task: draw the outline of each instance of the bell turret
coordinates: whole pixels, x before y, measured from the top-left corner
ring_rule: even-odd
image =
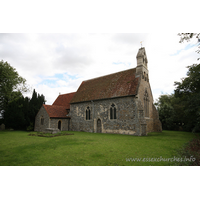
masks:
[[[137,61],[136,74],[137,76],[141,76],[145,81],[149,81],[148,74],[149,73],[148,70],[148,62],[145,49],[144,47],[141,47],[138,52],[137,56],[136,57]]]
[[[142,48],[140,48],[136,57],[137,59],[137,67],[142,66],[146,68],[147,70],[148,68],[148,64],[147,66],[148,62],[145,49],[143,46]]]

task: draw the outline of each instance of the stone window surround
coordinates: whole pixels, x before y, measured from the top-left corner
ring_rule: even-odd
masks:
[[[108,109],[108,120],[115,121],[117,121],[118,117],[118,111],[117,113],[118,109],[118,105],[117,107],[116,103],[113,103],[113,102],[109,104]],[[92,111],[92,107],[90,105],[86,105],[84,111],[84,120],[86,121],[92,121],[93,120]],[[114,104],[116,109],[116,119],[110,119],[110,108],[112,104]],[[86,111],[89,106],[90,112],[90,119],[88,119],[86,120]]]
[[[98,130],[98,121],[100,121],[100,129],[102,133],[103,125],[102,120],[99,116],[96,121],[96,133]]]
[[[108,119],[112,121],[117,121],[118,119],[118,105],[117,107],[116,103],[113,103],[113,102],[109,104],[108,113]],[[113,104],[114,104],[116,109],[116,119],[110,119],[110,109],[112,105]]]
[[[91,116],[92,110],[91,106],[87,105],[86,107],[85,105],[84,119],[86,121],[92,121],[92,116],[91,118],[92,114]],[[90,113],[89,118],[88,120],[86,114],[87,116],[87,111],[89,111],[89,115]],[[88,110],[88,108],[89,108],[89,109]]]

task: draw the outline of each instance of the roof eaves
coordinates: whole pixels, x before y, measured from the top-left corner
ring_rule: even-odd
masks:
[[[85,101],[73,102],[69,104],[72,104],[80,103],[87,102],[98,101],[111,99],[120,98],[128,97],[132,96],[136,96],[138,94],[130,94],[132,95],[120,96],[112,97],[108,98],[96,99],[89,100]]]

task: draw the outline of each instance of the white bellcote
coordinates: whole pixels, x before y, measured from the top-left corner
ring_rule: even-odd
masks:
[[[139,76],[146,81],[149,81],[148,74],[149,74],[148,67],[148,62],[145,49],[144,47],[141,47],[138,52],[136,57],[137,61],[136,74],[137,78]]]

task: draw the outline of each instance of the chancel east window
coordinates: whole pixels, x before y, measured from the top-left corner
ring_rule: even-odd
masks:
[[[86,112],[86,120],[90,120],[91,118],[91,114],[90,107],[87,107]]]
[[[112,104],[110,108],[110,119],[116,119],[116,108],[115,104]]]

